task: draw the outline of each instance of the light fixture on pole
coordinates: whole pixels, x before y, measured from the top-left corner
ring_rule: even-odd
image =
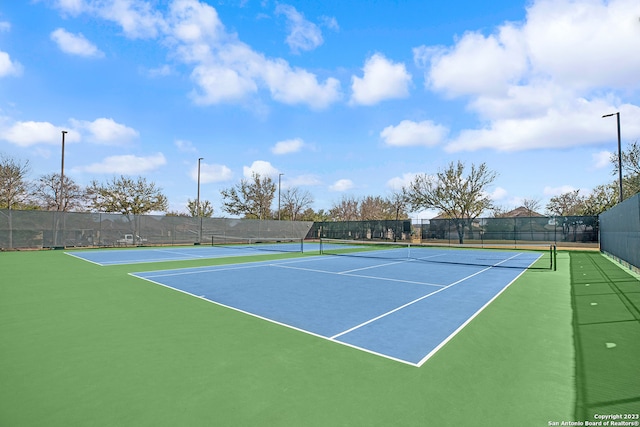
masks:
[[[197,189],[196,212],[199,223],[198,234],[198,244],[201,242],[202,224],[200,208],[200,164],[202,159],[203,161],[203,158],[198,158],[197,182]]]
[[[62,129],[62,146],[61,163],[60,186],[59,201],[58,210],[64,210],[64,199],[63,195],[64,191],[64,168],[65,146],[65,136],[68,132]]]
[[[610,117],[616,115],[617,117],[617,126],[618,148],[618,152],[617,156],[618,162],[618,170],[619,178],[618,176],[619,190],[619,202],[623,202],[623,191],[622,174],[621,141],[620,118],[620,112],[608,114],[602,116],[603,118]]]
[[[281,197],[281,176],[284,175],[283,173],[279,173],[278,192],[278,220],[282,219],[281,218],[281,209],[280,205]]]

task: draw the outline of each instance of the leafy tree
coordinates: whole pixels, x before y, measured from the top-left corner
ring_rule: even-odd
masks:
[[[582,199],[582,205],[579,211],[580,215],[586,215],[593,216],[598,215],[614,206],[619,201],[618,190],[618,184],[614,182],[597,186],[587,197]]]
[[[213,216],[214,210],[213,206],[211,205],[210,201],[206,200],[200,200],[200,208],[199,213],[200,217],[206,217],[208,218]],[[198,217],[197,200],[188,199],[187,208],[191,217]]]
[[[42,208],[46,210],[65,211],[75,211],[82,210],[84,206],[86,198],[86,194],[84,190],[70,178],[64,175],[64,187],[61,194],[60,173],[51,173],[40,176],[36,184],[34,192],[38,202]]]
[[[393,219],[395,216],[394,208],[389,201],[384,199],[380,196],[365,196],[360,202],[359,206],[360,220],[376,220]]]
[[[1,153],[0,155],[0,207],[8,209],[18,209],[28,204],[28,198],[30,190],[29,182],[25,179],[30,170],[29,161],[27,160],[22,163]]]
[[[337,221],[354,221],[360,218],[359,208],[359,204],[356,198],[352,196],[343,196],[340,202],[333,205],[329,212],[332,220]]]
[[[281,198],[282,206],[282,218],[293,220],[298,220],[304,211],[310,207],[314,200],[311,194],[307,190],[303,191],[296,187],[290,187],[283,193]]]
[[[134,179],[120,175],[119,179],[115,177],[103,184],[93,180],[87,190],[87,195],[91,210],[102,212],[117,212],[123,214],[130,223],[134,236],[134,245],[137,238],[139,226],[136,217],[153,211],[166,211],[168,206],[167,198],[154,183],[148,183],[144,177]]]
[[[276,189],[276,185],[270,177],[261,178],[260,174],[253,172],[251,180],[242,179],[240,183],[234,187],[221,190],[221,194],[223,199],[223,210],[232,215],[242,215],[246,218],[260,219],[260,220],[268,218],[271,210],[270,208],[273,200]]]
[[[552,216],[577,216],[583,211],[584,203],[584,199],[579,193],[580,190],[575,190],[552,197],[546,207],[547,213]]]
[[[132,215],[140,215],[155,211],[166,211],[168,205],[167,198],[157,186],[153,182],[148,183],[144,177],[139,177],[135,180],[129,177],[121,176],[118,178],[115,177],[103,184],[93,180],[87,189],[87,193],[90,203],[91,209],[95,211],[108,212],[117,212],[127,216]]]
[[[497,173],[489,170],[485,163],[476,166],[472,164],[470,172],[465,176],[465,165],[458,160],[457,164],[451,163],[447,169],[439,172],[434,176],[423,174],[418,175],[406,190],[412,206],[415,210],[434,208],[439,210],[442,215],[453,220],[457,231],[460,243],[464,243],[465,227],[471,229],[471,222],[482,213],[492,207],[492,203],[486,191],[497,177]]]
[[[640,144],[636,141],[621,153],[623,177],[623,191],[625,198],[631,197],[640,191]],[[617,154],[613,154],[610,159],[614,167],[613,174],[618,175],[618,158]],[[619,192],[618,188],[616,188],[616,192]]]
[[[26,178],[26,176],[30,169],[28,160],[21,163],[12,158],[8,157],[0,153],[0,208],[4,208],[9,209],[7,216],[9,234],[8,237],[8,247],[13,248],[13,236],[12,209],[19,209],[27,206],[30,186]]]

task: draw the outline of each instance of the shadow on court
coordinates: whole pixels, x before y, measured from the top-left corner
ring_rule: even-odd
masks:
[[[637,416],[640,406],[640,281],[624,270],[611,262],[599,253],[587,252],[570,252],[574,336],[576,352],[576,419],[594,421],[594,414],[629,414]],[[619,421],[638,421],[637,417]]]

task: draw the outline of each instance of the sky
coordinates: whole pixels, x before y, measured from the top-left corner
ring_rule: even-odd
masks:
[[[292,187],[311,193],[314,210],[329,209],[345,197],[388,196],[420,174],[433,174],[460,160],[468,167],[484,163],[499,175],[487,191],[496,205],[508,210],[520,206],[524,199],[539,200],[542,212],[551,197],[576,189],[585,195],[596,186],[616,180],[609,158],[617,149],[617,118],[601,116],[619,111],[623,149],[640,138],[640,2],[636,0],[501,0],[481,2],[473,0],[285,1],[259,0],[22,0],[0,2],[0,153],[30,164],[29,179],[61,171],[61,132],[65,129],[65,174],[81,186],[122,176],[142,176],[160,187],[169,200],[169,210],[187,213],[187,201],[197,199],[198,158],[200,162],[200,199],[212,202],[215,216],[225,216],[220,191],[237,185],[254,172],[280,183],[280,192]],[[435,211],[412,212],[412,218],[431,218]]]

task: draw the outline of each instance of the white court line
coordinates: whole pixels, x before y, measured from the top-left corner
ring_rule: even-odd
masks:
[[[322,270],[304,268],[288,266],[277,264],[273,264],[270,266],[275,267],[305,271],[321,273],[334,275],[363,278],[375,280],[414,284],[440,287],[444,287],[445,285],[423,282],[381,277],[353,274],[342,272],[334,272]]]
[[[515,255],[491,266],[477,272],[452,283],[439,289],[407,303],[360,324],[331,337],[331,339],[335,339],[341,336],[351,332],[367,325],[382,318],[386,317],[400,310],[412,305],[425,299],[441,292],[488,270],[520,255],[522,255],[519,253]]]
[[[203,295],[199,295],[177,288],[143,277],[138,276],[134,273],[127,273],[130,275],[147,281],[154,284],[176,291],[225,308],[233,310],[237,312],[251,316],[255,318],[285,327],[323,339],[335,343],[349,347],[391,360],[415,367],[419,367],[415,363],[381,353],[379,353],[369,349],[344,342],[338,341],[326,336],[282,322],[247,311],[243,310],[239,308],[208,299]]]
[[[411,262],[409,261],[411,260],[407,259],[406,260],[402,260],[391,262],[370,266],[359,268],[339,272],[336,274],[348,274],[353,272],[358,271],[383,267],[390,265],[400,264],[402,263]]]
[[[75,254],[76,253],[64,252],[65,254],[76,258],[81,260],[86,261],[99,266],[104,266],[104,264],[99,263],[82,257]]]

